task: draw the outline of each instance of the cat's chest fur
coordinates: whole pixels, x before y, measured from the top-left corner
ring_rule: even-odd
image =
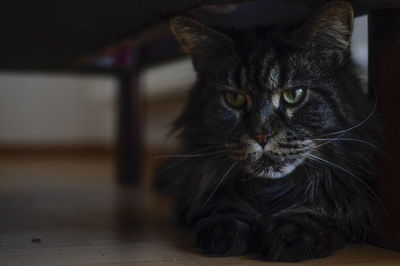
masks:
[[[346,183],[338,182],[335,178],[334,173],[327,169],[315,169],[299,168],[286,178],[276,179],[268,179],[257,177],[244,173],[238,173],[232,176],[220,187],[220,191],[216,193],[215,197],[230,199],[234,201],[238,199],[245,201],[257,211],[261,215],[273,215],[298,208],[309,209],[329,215],[343,215],[345,211],[352,211],[345,208],[343,200],[343,196],[351,189],[355,200],[363,200],[357,199],[360,195]],[[208,198],[211,188],[204,194],[204,198]]]

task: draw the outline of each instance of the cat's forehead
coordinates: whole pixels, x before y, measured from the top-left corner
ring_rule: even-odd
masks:
[[[302,85],[306,85],[319,76],[320,70],[318,66],[311,62],[304,53],[300,53],[294,50],[284,49],[271,45],[264,45],[262,46],[254,47],[254,50],[248,53],[238,66],[235,72],[237,84],[241,90],[259,93],[260,92],[264,92],[270,94],[274,92],[295,87]]]
[[[291,74],[290,76],[291,69],[277,58],[271,53],[261,54],[255,58],[255,56],[249,60],[245,63],[241,64],[235,74],[237,75],[236,80],[240,89],[243,90],[253,92],[262,92],[275,91],[282,87],[282,86],[286,86],[291,83]]]

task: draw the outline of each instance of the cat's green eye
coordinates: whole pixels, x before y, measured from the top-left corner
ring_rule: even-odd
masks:
[[[224,99],[225,101],[230,107],[238,109],[244,106],[246,102],[246,98],[244,94],[233,92],[227,92],[225,93],[224,94]]]
[[[282,97],[283,95],[283,99],[286,103],[291,105],[299,103],[304,97],[307,90],[300,88],[297,89],[287,90],[283,92]]]

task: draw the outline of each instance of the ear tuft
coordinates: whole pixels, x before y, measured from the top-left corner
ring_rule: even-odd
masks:
[[[339,56],[339,60],[343,58],[344,54],[350,49],[351,37],[353,29],[353,19],[354,17],[352,5],[348,2],[344,1],[332,1],[325,5],[304,24],[300,29],[295,32],[294,37],[296,41],[306,44],[310,44],[314,47],[319,48],[329,55]]]
[[[233,41],[227,36],[197,21],[183,16],[178,16],[170,19],[169,24],[172,32],[180,43],[185,52],[193,55],[201,52],[206,49],[212,49],[213,47],[217,47],[225,45],[230,45]]]

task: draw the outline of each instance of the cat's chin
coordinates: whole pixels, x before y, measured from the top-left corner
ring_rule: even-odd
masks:
[[[257,174],[257,177],[263,178],[276,179],[283,178],[287,176],[295,170],[303,161],[302,159],[297,159],[297,160],[290,162],[289,162],[283,166],[276,168],[272,166],[267,167],[261,171]]]

